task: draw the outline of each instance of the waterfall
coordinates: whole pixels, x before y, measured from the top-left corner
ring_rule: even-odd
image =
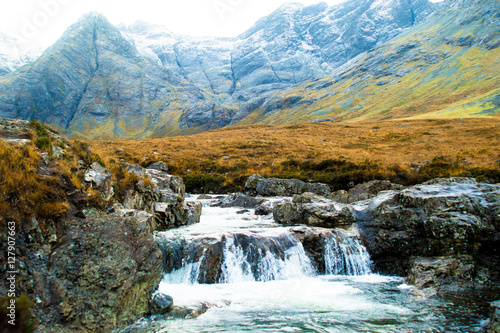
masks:
[[[270,236],[265,239],[253,238],[254,242],[245,247],[246,237],[240,237],[228,236],[225,245],[223,255],[221,283],[230,283],[250,281],[259,281],[263,282],[311,276],[313,275],[315,271],[311,262],[304,250],[303,245],[288,232],[280,235]],[[241,244],[237,241],[241,239]]]
[[[324,252],[325,272],[326,274],[337,275],[363,275],[371,273],[371,262],[370,257],[364,246],[355,238],[348,237],[345,231],[338,228],[333,234],[325,240]]]
[[[313,257],[289,228],[263,228],[256,230],[241,230],[216,234],[212,233],[205,236],[198,234],[191,239],[182,237],[174,238],[164,237],[162,247],[165,259],[164,266],[166,273],[165,282],[178,284],[209,283],[265,282],[317,276],[319,272],[331,275],[363,275],[371,272],[370,266],[371,262],[368,253],[356,238],[347,236],[346,231],[339,229],[335,230],[316,228],[306,229],[324,241],[316,251],[322,251],[322,257]],[[317,262],[323,262],[324,269],[318,270],[321,265]]]

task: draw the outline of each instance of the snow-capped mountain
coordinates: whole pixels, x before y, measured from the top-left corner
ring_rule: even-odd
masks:
[[[17,38],[0,32],[0,77],[14,71],[18,68],[35,60],[42,54],[43,50],[40,48],[32,48],[28,45]]]
[[[272,112],[283,107],[313,102],[303,98],[291,98],[275,103],[272,98],[296,85],[311,80],[323,78],[361,53],[368,51],[427,18],[438,6],[426,0],[352,0],[330,7],[324,3],[311,6],[287,4],[257,22],[251,29],[236,38],[194,38],[176,35],[157,25],[139,23],[129,26],[113,27],[103,16],[94,13],[87,15],[68,29],[66,33],[38,59],[10,74],[0,77],[0,116],[28,119],[34,118],[57,125],[78,137],[136,137],[193,133],[237,123],[259,108]]]

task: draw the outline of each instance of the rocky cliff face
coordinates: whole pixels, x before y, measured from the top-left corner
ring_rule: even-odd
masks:
[[[143,58],[137,51],[135,47],[122,37],[119,31],[102,16],[97,14],[88,14],[67,31],[59,41],[50,48],[36,61],[1,79],[0,86],[0,106],[2,117],[29,119],[34,118],[59,126],[72,132],[84,133],[96,138],[101,131],[108,136],[124,136],[128,137],[147,132],[157,124],[159,114],[167,108],[173,113],[189,101],[192,105],[205,97],[197,88],[183,84],[181,78]]]
[[[438,118],[443,117],[480,116],[498,112],[499,96],[497,75],[500,68],[497,63],[500,50],[499,18],[500,6],[498,1],[489,0],[477,1],[453,1],[445,1],[440,10],[434,13],[431,18],[405,31],[388,42],[378,45],[352,59],[344,65],[333,70],[332,74],[319,80],[307,82],[265,99],[240,124],[260,123],[269,124],[278,124],[309,121],[320,118],[327,119],[384,119],[414,117]]]
[[[369,50],[423,20],[435,10],[435,5],[425,0],[397,0],[386,2],[371,0],[354,0],[330,7],[323,3],[307,7],[295,4],[286,5],[261,20],[252,28],[237,38],[196,39],[176,36],[160,27],[140,23],[118,30],[99,14],[88,14],[69,29],[57,43],[50,48],[36,61],[0,79],[0,116],[27,119],[37,119],[57,125],[79,137],[78,133],[90,138],[123,137],[128,138],[197,132],[236,123],[258,108],[262,108],[268,97],[307,80],[321,78],[359,54]],[[303,98],[292,98],[266,107],[269,112],[292,105],[307,105],[313,102]]]

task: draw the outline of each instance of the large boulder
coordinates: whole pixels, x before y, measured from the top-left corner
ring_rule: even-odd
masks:
[[[337,202],[342,203],[348,204],[364,200],[372,199],[372,198],[377,196],[380,192],[384,191],[395,190],[401,190],[405,187],[398,184],[394,184],[386,180],[376,180],[360,184],[357,185],[348,191],[341,190],[334,192],[329,195],[329,199]]]
[[[330,188],[328,185],[320,183],[308,183],[295,179],[287,179],[269,178],[267,179],[258,175],[251,175],[248,179],[245,185],[245,190],[248,195],[254,196],[258,195],[265,196],[292,196],[296,194],[301,194],[306,192],[310,192],[327,197],[331,192]]]
[[[261,198],[257,198],[246,195],[242,193],[233,193],[228,196],[220,199],[215,203],[211,205],[214,207],[218,207],[225,208],[234,207],[249,208],[253,209],[264,203],[266,200]]]
[[[278,223],[286,225],[295,225],[302,224],[315,227],[332,228],[343,227],[347,227],[353,224],[356,220],[355,216],[348,207],[342,207],[332,201],[310,193],[294,196],[292,202],[282,203],[275,205],[273,211],[274,220]]]
[[[148,169],[152,169],[162,171],[166,173],[169,171],[169,168],[167,164],[163,162],[159,161],[151,164],[146,168]]]
[[[133,173],[142,177],[149,177],[155,186],[155,190],[160,192],[163,191],[174,193],[179,195],[183,197],[185,196],[185,186],[181,177],[171,175],[167,174],[159,165],[157,168],[151,168],[151,166],[146,169],[138,165],[134,164],[125,164],[126,168],[128,172]]]
[[[179,198],[179,201],[162,202],[158,202],[154,204],[155,227],[153,228],[157,231],[162,231],[188,225],[199,223],[202,210],[202,204],[199,202],[185,202]]]
[[[474,179],[454,178],[435,180],[399,191],[385,192],[372,199],[364,211],[358,212],[358,218],[361,234],[378,270],[383,273],[405,276],[411,272],[416,281],[423,280],[419,277],[422,272],[434,269],[439,271],[448,266],[448,262],[461,263],[465,255],[473,258],[475,267],[472,279],[480,286],[499,280],[499,271],[495,262],[500,260],[500,239],[498,229],[498,214],[500,210],[500,185],[477,183]],[[450,260],[429,263],[427,259],[415,260],[414,257],[446,257]]]
[[[415,286],[427,296],[449,291],[460,291],[465,288],[473,288],[473,278],[475,266],[474,260],[471,256],[465,255],[459,256],[435,257],[418,257],[412,258],[410,266],[411,268],[408,274],[408,282]]]
[[[89,217],[85,220],[68,220],[60,241],[55,247],[34,243],[27,248],[28,257],[24,264],[30,273],[26,281],[18,281],[19,290],[37,296],[37,301],[34,310],[39,319],[41,326],[53,331],[107,332],[132,323],[147,314],[149,300],[156,289],[163,275],[162,265],[162,253],[154,239],[150,221],[112,216],[97,218]]]
[[[109,201],[113,197],[114,193],[113,187],[112,176],[107,169],[102,166],[98,162],[94,162],[90,167],[84,174],[84,181],[89,184],[93,188],[97,190],[105,201]]]

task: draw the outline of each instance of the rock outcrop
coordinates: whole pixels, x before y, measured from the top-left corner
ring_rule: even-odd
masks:
[[[328,185],[321,183],[307,183],[297,179],[289,179],[267,178],[257,175],[251,175],[248,179],[245,185],[245,190],[248,195],[254,196],[258,195],[265,196],[292,196],[296,194],[301,194],[307,192],[309,192],[324,196],[328,196],[331,192],[330,188]]]
[[[348,204],[360,201],[365,200],[371,199],[377,196],[380,192],[384,191],[395,190],[402,190],[404,187],[398,184],[394,184],[386,180],[376,180],[365,183],[359,184],[347,191],[341,190],[331,193],[328,198],[336,202]]]
[[[399,191],[386,192],[374,198],[366,209],[358,213],[359,228],[362,236],[375,264],[376,269],[384,273],[409,276],[409,280],[428,294],[466,288],[480,288],[498,282],[500,277],[496,263],[500,257],[500,248],[498,223],[500,208],[500,186],[481,183],[465,178],[453,178],[449,179],[438,179]]]
[[[500,208],[500,186],[478,183],[471,179],[438,179],[400,191],[388,192],[372,199],[360,227],[367,246],[379,268],[384,272],[402,275],[406,275],[410,267],[410,257],[456,256],[463,255],[487,255],[498,256],[497,230],[498,212]],[[484,246],[490,247],[488,251]]]
[[[190,202],[185,201],[185,187],[181,177],[174,176],[167,174],[164,170],[168,168],[165,163],[155,163],[147,168],[143,168],[138,165],[127,164],[127,171],[151,179],[154,185],[153,190],[144,190],[139,188],[138,190],[131,190],[127,195],[124,208],[146,210],[154,215],[154,226],[155,230],[160,231],[196,223],[199,223],[202,210],[202,203],[194,201]]]
[[[291,203],[281,203],[274,206],[273,211],[274,220],[278,223],[286,225],[295,225],[302,224],[315,227],[331,228],[344,227],[348,227],[353,224],[356,220],[355,216],[348,207],[342,207],[334,202],[325,198],[309,193],[294,196]]]
[[[107,169],[102,166],[97,162],[94,162],[90,167],[84,174],[84,181],[90,184],[90,186],[98,191],[102,198],[106,201],[110,200],[114,194],[112,176]]]
[[[30,273],[21,275],[17,283],[18,290],[36,296],[36,305],[34,312],[39,319],[41,327],[53,331],[108,332],[118,327],[130,324],[147,314],[150,297],[157,288],[162,276],[162,254],[154,238],[150,223],[146,220],[141,220],[111,216],[98,218],[88,217],[84,220],[78,219],[65,221],[65,226],[55,230],[57,242],[42,238],[43,233],[34,225],[29,237],[24,230],[19,236],[17,245],[25,251],[25,256],[19,262],[24,271]]]

